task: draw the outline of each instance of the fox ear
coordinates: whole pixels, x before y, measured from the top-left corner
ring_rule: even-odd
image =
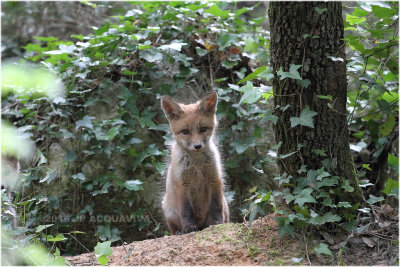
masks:
[[[216,111],[216,106],[218,101],[218,97],[215,91],[209,93],[201,100],[199,108],[199,111],[205,113],[215,113]]]
[[[163,96],[161,100],[161,105],[164,112],[168,120],[172,120],[179,119],[179,118],[183,112],[181,108],[171,97],[167,96]]]

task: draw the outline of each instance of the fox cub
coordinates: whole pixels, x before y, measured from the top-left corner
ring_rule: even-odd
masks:
[[[163,212],[170,230],[172,234],[183,234],[202,229],[211,225],[229,222],[229,211],[226,199],[223,192],[223,171],[219,151],[213,139],[217,121],[215,115],[218,98],[216,92],[211,92],[201,100],[193,104],[186,105],[177,103],[168,96],[162,96],[161,105],[169,122],[175,141],[172,145],[170,151],[170,160],[166,180],[166,192],[162,202]]]

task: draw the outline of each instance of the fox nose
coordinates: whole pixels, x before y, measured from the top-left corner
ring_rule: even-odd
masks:
[[[202,145],[200,144],[196,144],[198,145],[194,145],[194,148],[198,150],[199,149],[201,149]]]

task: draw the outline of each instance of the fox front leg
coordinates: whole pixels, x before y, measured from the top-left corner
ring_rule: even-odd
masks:
[[[218,224],[222,224],[223,222],[223,209],[222,196],[222,192],[213,192],[211,195],[210,203],[209,208],[209,219],[210,225]]]
[[[181,205],[181,221],[182,229],[180,233],[183,234],[189,233],[197,230],[197,226],[195,225],[192,205],[189,198],[185,195],[184,194],[183,199]]]

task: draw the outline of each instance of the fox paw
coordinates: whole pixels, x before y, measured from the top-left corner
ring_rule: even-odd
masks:
[[[190,225],[185,227],[181,230],[183,231],[179,231],[179,234],[185,234],[196,231],[197,229],[198,228],[194,225]]]
[[[223,219],[221,216],[221,218],[210,220],[210,225],[223,224]]]

